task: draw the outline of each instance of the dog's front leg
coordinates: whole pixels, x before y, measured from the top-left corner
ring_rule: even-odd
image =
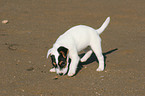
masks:
[[[76,56],[71,57],[71,61],[69,69],[68,76],[72,76],[75,75],[78,64],[80,59],[78,55]]]

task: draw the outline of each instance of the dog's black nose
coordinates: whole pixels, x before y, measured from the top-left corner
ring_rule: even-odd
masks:
[[[64,75],[62,74],[64,73],[59,73],[60,76]]]

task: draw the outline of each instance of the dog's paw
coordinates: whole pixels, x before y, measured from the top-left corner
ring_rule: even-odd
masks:
[[[68,76],[74,76],[75,75],[75,71],[70,71],[68,74]]]
[[[86,59],[85,58],[81,58],[80,61],[82,62],[86,62]]]
[[[104,68],[97,68],[96,72],[97,71],[99,71],[99,72],[104,70]]]
[[[55,68],[51,68],[50,71],[51,72],[56,72]]]

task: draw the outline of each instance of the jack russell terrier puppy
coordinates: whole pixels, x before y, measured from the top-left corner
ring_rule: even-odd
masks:
[[[99,62],[99,66],[96,71],[103,71],[104,69],[104,57],[102,53],[101,44],[101,39],[99,36],[105,29],[108,25],[110,21],[110,17],[108,17],[100,28],[96,30],[88,26],[82,25],[75,26],[66,31],[65,33],[59,36],[59,37],[54,44],[52,48],[48,50],[47,57],[47,59],[49,55],[50,55],[52,62],[53,68],[49,70],[51,71],[49,72],[55,72],[60,75],[63,75],[68,74],[66,75],[71,76],[75,75],[76,71],[79,61],[84,62],[90,57],[93,52],[94,52]],[[80,59],[79,55],[78,57],[78,52],[79,52],[84,49],[88,47],[92,48],[88,50],[84,56]],[[71,62],[69,62],[69,59],[71,59]]]

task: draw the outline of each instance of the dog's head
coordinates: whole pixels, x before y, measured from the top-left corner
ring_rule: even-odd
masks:
[[[58,47],[60,48],[52,48],[48,50],[47,57],[47,59],[49,55],[50,55],[52,62],[53,67],[55,67],[56,71],[57,74],[61,75],[65,75],[67,73],[68,69],[68,62],[69,64],[68,59],[69,59],[67,55],[68,55],[68,49],[62,46]]]

